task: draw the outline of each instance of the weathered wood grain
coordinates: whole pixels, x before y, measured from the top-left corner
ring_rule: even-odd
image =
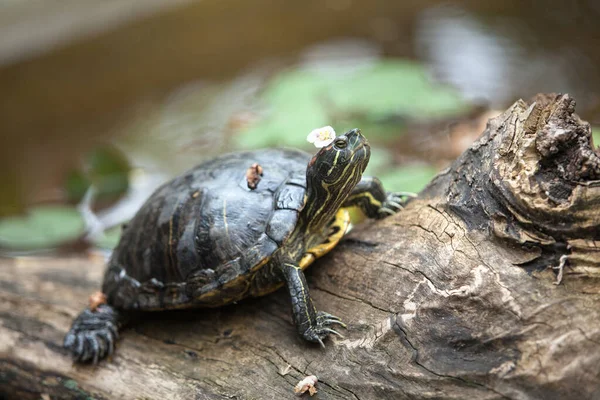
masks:
[[[575,145],[567,140],[551,156],[542,156],[535,146],[524,152],[505,152],[497,158],[500,143],[512,133],[513,150],[527,147],[525,142],[561,137],[560,129],[572,130],[579,154],[591,149],[584,124],[573,115],[572,101],[564,95],[530,104],[518,103],[491,123],[481,139],[399,215],[358,228],[331,253],[308,270],[308,281],[318,307],[343,318],[348,325],[344,339],[331,338],[325,350],[307,344],[295,335],[285,291],[220,309],[149,314],[123,332],[114,357],[95,366],[73,365],[60,345],[73,317],[85,306],[88,295],[99,287],[104,264],[100,258],[37,258],[0,261],[0,341],[2,392],[8,398],[38,399],[44,392],[52,398],[145,399],[277,399],[294,398],[293,385],[308,374],[318,375],[318,399],[519,399],[600,398],[600,308],[598,202],[598,154],[587,152],[579,170],[559,167],[573,158],[553,159]],[[538,196],[535,219],[527,220],[527,207],[516,209],[511,205],[525,186],[490,200],[489,178],[504,162],[517,168],[545,168],[544,174],[527,174],[527,197]],[[546,178],[558,185],[563,178],[574,190],[542,214],[551,199],[541,191]],[[558,222],[552,230],[552,214],[564,221],[570,211],[574,216],[570,231]],[[562,282],[556,285],[558,261],[567,255]],[[528,135],[519,135],[528,126]]]

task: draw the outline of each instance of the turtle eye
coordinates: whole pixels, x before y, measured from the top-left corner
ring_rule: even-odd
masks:
[[[347,142],[345,139],[341,138],[337,139],[336,139],[334,143],[337,148],[342,149],[346,148],[347,146]]]

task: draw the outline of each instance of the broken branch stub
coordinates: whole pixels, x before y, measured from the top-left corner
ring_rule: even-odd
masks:
[[[569,266],[565,274],[586,281],[586,290],[599,291],[600,286],[597,281],[600,277],[600,155],[594,149],[590,125],[575,114],[575,101],[567,95],[538,95],[532,105],[520,100],[499,116],[490,120],[482,136],[456,161],[448,172],[439,176],[430,189],[447,196],[447,207],[460,216],[472,228],[487,228],[495,237],[539,251],[540,256],[524,265],[529,270],[541,270],[548,267]],[[566,262],[560,258],[567,255]]]

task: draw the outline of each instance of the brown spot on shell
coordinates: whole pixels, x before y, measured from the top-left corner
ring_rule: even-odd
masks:
[[[263,168],[257,163],[253,163],[248,169],[246,173],[247,184],[249,189],[254,190],[257,186],[260,181],[263,174]]]

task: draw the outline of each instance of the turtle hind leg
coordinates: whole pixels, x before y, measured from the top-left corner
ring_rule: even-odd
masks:
[[[63,345],[71,354],[74,360],[78,362],[91,362],[95,363],[113,353],[115,342],[118,337],[118,329],[123,325],[124,321],[120,313],[108,304],[102,304],[93,311],[87,308],[75,319],[68,333],[66,334]]]

